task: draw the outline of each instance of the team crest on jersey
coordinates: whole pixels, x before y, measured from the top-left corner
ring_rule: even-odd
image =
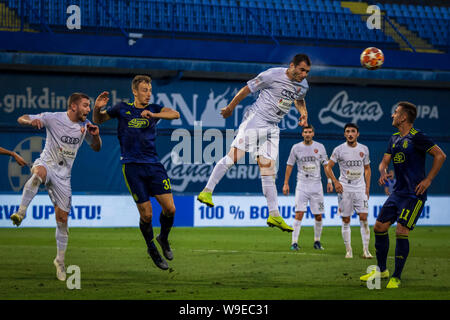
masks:
[[[403,143],[403,148],[406,149],[407,149],[408,145],[408,141],[406,139]]]
[[[362,152],[360,152],[361,159],[362,158],[364,157],[364,153]]]
[[[318,149],[314,149],[314,153],[318,153]]]
[[[128,122],[128,126],[131,128],[145,128],[149,126],[149,122],[148,119],[142,118],[135,118]]]
[[[396,153],[393,159],[393,162],[396,164],[403,163],[405,160],[405,156],[403,152],[398,152],[400,153]]]

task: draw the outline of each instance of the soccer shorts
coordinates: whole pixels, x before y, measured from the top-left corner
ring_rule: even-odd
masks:
[[[34,161],[33,168],[37,166],[41,166],[45,167],[47,172],[46,179],[44,183],[48,192],[50,198],[54,206],[56,206],[62,210],[69,213],[71,210],[71,202],[72,194],[70,177],[66,178],[63,178],[57,175],[58,164],[53,165],[42,160],[39,158]]]
[[[122,165],[122,169],[126,185],[135,202],[140,203],[147,202],[151,196],[169,193],[171,193],[171,187],[170,180],[164,167],[161,163],[127,163]]]
[[[276,161],[278,156],[279,142],[279,128],[277,124],[267,122],[257,117],[255,112],[247,111],[239,127],[238,132],[231,146],[244,151],[251,153],[255,159],[259,156]]]
[[[392,224],[395,222],[399,223],[410,230],[413,230],[419,218],[424,207],[425,201],[414,196],[404,195],[400,195],[393,192],[388,198],[384,204],[376,220],[382,223],[389,222]]]
[[[324,213],[324,199],[322,186],[321,184],[317,186],[311,185],[307,185],[308,188],[302,187],[297,186],[295,193],[295,211],[298,212],[300,211],[305,212],[307,211],[307,205],[309,201],[311,212],[315,215],[320,215]]]
[[[338,193],[338,204],[339,212],[340,216],[344,217],[348,217],[352,216],[354,211],[358,213],[368,213],[368,202],[367,195],[363,192],[348,192],[344,191],[343,193]]]

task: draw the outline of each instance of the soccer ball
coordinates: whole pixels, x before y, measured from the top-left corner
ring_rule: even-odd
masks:
[[[384,56],[383,52],[379,49],[374,47],[367,47],[361,54],[360,59],[361,65],[365,68],[369,70],[374,70],[378,69],[383,65],[384,61]]]

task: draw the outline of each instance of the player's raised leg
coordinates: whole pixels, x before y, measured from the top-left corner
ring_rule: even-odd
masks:
[[[65,255],[67,247],[69,234],[68,227],[68,212],[63,210],[57,206],[55,206],[56,228],[55,236],[57,249],[57,254],[53,262],[56,268],[56,276],[58,280],[62,281],[66,280]]]
[[[169,267],[167,262],[163,259],[158,251],[154,242],[154,234],[152,224],[152,208],[150,200],[142,203],[136,203],[138,209],[140,214],[140,221],[139,226],[142,234],[145,240],[147,247],[147,251],[156,266],[163,270],[167,270]]]
[[[173,260],[173,253],[169,244],[168,237],[174,222],[174,218],[176,209],[173,198],[172,193],[167,193],[165,194],[155,195],[155,197],[162,208],[162,211],[159,219],[161,227],[160,234],[156,238],[161,247],[163,254],[167,260]]]
[[[271,227],[277,227],[283,231],[292,232],[295,230],[286,224],[284,220],[281,216],[278,209],[278,200],[277,191],[275,183],[275,160],[269,159],[259,155],[258,159],[258,163],[260,170],[262,185],[263,194],[266,198],[269,212],[269,216],[267,220],[267,224]]]
[[[11,219],[14,225],[19,226],[25,217],[27,209],[32,200],[36,195],[39,189],[40,184],[46,181],[47,172],[45,166],[35,166],[32,170],[32,175],[29,180],[25,184],[23,190],[21,202],[18,211],[11,215],[10,219]]]
[[[227,155],[226,155],[221,159],[217,162],[209,178],[206,186],[198,196],[197,200],[205,204],[210,207],[214,206],[212,199],[212,194],[216,186],[221,180],[229,169],[240,159],[245,155],[245,151],[232,147]]]

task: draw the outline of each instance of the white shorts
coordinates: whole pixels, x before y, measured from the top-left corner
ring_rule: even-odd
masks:
[[[322,187],[320,184],[320,188],[312,188],[307,190],[297,187],[295,193],[295,211],[297,212],[301,211],[306,213],[308,203],[309,201],[311,212],[315,215],[320,215],[325,212],[324,207],[324,199]]]
[[[61,178],[55,174],[55,169],[51,169],[53,168],[45,162],[39,158],[34,161],[33,168],[37,166],[41,166],[45,167],[47,172],[46,181],[44,182],[50,198],[54,206],[58,207],[62,210],[69,213],[71,209],[71,202],[72,194],[71,187],[70,178],[64,179]]]
[[[257,117],[255,113],[248,111],[245,115],[243,121],[239,127],[238,132],[231,146],[250,153],[256,158],[259,156],[276,161],[278,157],[279,141],[279,127],[275,124],[269,123]]]
[[[338,194],[338,202],[339,212],[340,216],[345,217],[352,216],[354,211],[358,213],[368,213],[368,202],[367,195],[363,192],[347,192],[343,191],[345,192]]]

